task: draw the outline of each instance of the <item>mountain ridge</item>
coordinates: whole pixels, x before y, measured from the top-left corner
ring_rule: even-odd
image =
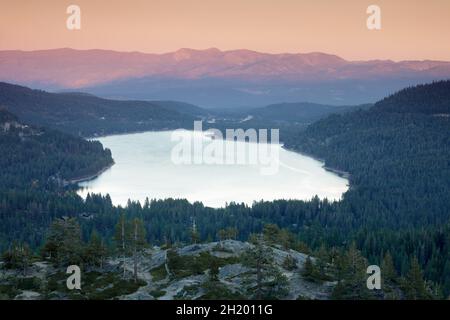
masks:
[[[385,60],[349,61],[335,55],[317,52],[303,53],[264,53],[245,49],[224,51],[214,48],[199,50],[184,48],[173,52],[158,54],[135,52],[124,52],[97,49],[79,50],[66,48],[59,49],[32,51],[0,51],[0,81],[8,82],[53,91],[82,91],[108,98],[151,100],[174,100],[183,101],[206,108],[223,108],[248,106],[256,107],[284,101],[288,102],[309,101],[322,104],[338,105],[351,105],[374,102],[402,88],[420,83],[450,78],[450,61],[399,61]]]
[[[375,110],[387,112],[410,113],[416,113],[450,115],[450,80],[440,81],[427,84],[423,84],[416,86],[406,88],[377,102],[374,106]]]
[[[0,80],[11,82],[16,81],[27,83],[31,81],[40,82],[67,88],[78,88],[100,84],[115,80],[153,76],[177,77],[191,79],[210,77],[226,78],[244,77],[249,75],[270,78],[274,76],[281,76],[288,79],[293,76],[302,78],[313,75],[318,79],[323,79],[318,73],[325,73],[326,77],[345,78],[353,78],[364,77],[368,74],[380,76],[401,71],[442,73],[444,68],[446,74],[450,74],[450,61],[416,60],[395,61],[390,60],[362,60],[354,61],[346,60],[336,55],[320,52],[298,53],[265,53],[244,49],[223,51],[213,48],[202,50],[183,48],[173,52],[159,54],[136,52],[126,52],[98,49],[80,50],[68,48],[31,51],[12,50],[0,51]],[[41,69],[47,72],[46,76],[41,73]],[[110,72],[103,72],[105,67]]]
[[[87,136],[120,133],[131,131],[158,130],[190,126],[197,117],[197,112],[204,112],[201,108],[187,104],[169,101],[110,100],[83,93],[52,93],[41,90],[31,89],[27,87],[0,82],[0,106],[17,116],[21,121],[35,125],[48,127],[76,135]]]

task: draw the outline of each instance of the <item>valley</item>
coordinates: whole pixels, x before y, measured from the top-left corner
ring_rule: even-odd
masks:
[[[237,115],[201,115],[195,107],[189,106],[183,115],[179,103],[171,104],[176,110],[153,103],[111,101],[77,94],[53,94],[2,84],[1,102],[8,110],[2,112],[3,132],[0,136],[2,150],[8,150],[2,160],[0,199],[0,247],[3,252],[2,270],[15,273],[35,262],[52,264],[57,274],[66,263],[80,264],[88,268],[100,268],[100,274],[92,274],[93,279],[102,279],[105,259],[117,259],[124,255],[134,261],[147,248],[169,246],[181,250],[189,244],[208,244],[224,239],[260,244],[260,252],[263,257],[269,243],[284,246],[317,259],[305,269],[316,268],[320,270],[302,276],[321,282],[334,281],[338,282],[326,297],[336,299],[440,299],[448,296],[450,283],[448,207],[450,140],[448,109],[449,80],[408,88],[371,105],[357,106],[341,112],[322,115],[315,120],[296,115],[295,106],[289,106],[286,118],[275,119],[272,115],[248,118],[249,112]],[[82,139],[55,129],[86,137],[98,134],[140,132],[139,119],[147,119],[145,126],[152,130],[167,129],[169,124],[176,126],[201,118],[218,120],[210,124],[220,130],[244,124],[265,127],[279,123],[281,140],[287,148],[325,160],[325,166],[348,173],[350,187],[336,203],[315,196],[308,200],[281,199],[255,202],[251,204],[232,202],[214,209],[198,201],[167,198],[129,201],[117,207],[109,194],[90,194],[84,199],[76,194],[77,187],[61,182],[97,173],[112,163],[111,150],[104,148],[99,142]],[[386,287],[378,293],[368,292],[362,274],[369,263],[383,266],[391,271]],[[128,294],[139,292],[144,277],[117,273],[110,276],[116,279]],[[142,242],[127,240],[124,253],[117,244],[124,240],[114,231],[121,226],[137,231]],[[14,298],[17,291],[11,290],[23,286],[7,279],[0,286],[0,293]],[[105,114],[111,115],[114,126],[100,125]],[[117,109],[126,110],[125,105],[132,111],[114,120]],[[157,116],[164,120],[154,127],[151,120]],[[256,297],[254,291],[245,291],[245,297]],[[224,286],[227,282],[220,278],[214,285]],[[27,115],[25,121],[9,112]],[[60,298],[57,284],[50,289]],[[216,267],[208,266],[200,271],[199,275]],[[77,108],[80,97],[86,107]],[[281,271],[277,280],[286,283]],[[287,280],[291,287],[300,280]],[[64,113],[54,113],[58,104]],[[195,288],[188,292],[198,299]],[[125,121],[126,125],[117,129],[119,121]],[[265,234],[263,242],[257,242],[261,233]],[[287,288],[283,285],[277,289],[280,294]],[[273,260],[266,269],[273,270]],[[40,97],[54,103],[43,103]]]
[[[421,311],[431,315],[450,300],[450,0],[384,0],[374,3],[358,0],[323,1],[195,0],[150,1],[146,0],[3,1],[0,10],[0,307],[16,318],[23,311],[62,318],[69,315],[109,318],[105,311],[124,319],[134,316],[185,319],[280,318],[305,317],[307,313],[327,319],[387,315],[386,307],[399,307],[403,319]]]

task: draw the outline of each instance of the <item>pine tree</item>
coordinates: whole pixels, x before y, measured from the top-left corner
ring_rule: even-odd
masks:
[[[395,268],[391,254],[388,251],[384,256],[381,266],[381,279],[382,283],[381,285],[383,297],[384,299],[393,300],[397,300],[401,298],[401,292],[398,286],[399,281],[398,274]]]
[[[56,219],[51,225],[47,239],[42,252],[44,256],[48,256],[52,261],[60,265],[65,265],[65,266],[73,264],[77,265],[81,265],[83,261],[83,244],[81,240],[81,228],[75,218],[64,218],[62,219]]]
[[[137,282],[138,280],[138,255],[140,255],[140,251],[145,247],[146,243],[146,234],[143,221],[140,219],[136,218],[132,220],[133,233],[132,237],[133,239],[132,243],[133,247],[133,251],[134,271],[134,281]]]
[[[210,262],[209,277],[209,279],[211,282],[215,282],[219,280],[219,264],[217,260],[217,259],[212,258]]]
[[[247,275],[244,281],[248,288],[247,291],[250,296],[256,299],[276,299],[284,296],[287,292],[287,279],[279,270],[275,265],[274,261],[273,252],[271,248],[265,245],[262,234],[256,238],[254,248],[248,249],[243,258],[243,264],[253,270],[254,272]]]
[[[217,234],[219,239],[220,244],[221,246],[223,245],[222,242],[227,239],[227,233],[225,229],[220,229]]]
[[[13,243],[11,247],[3,254],[2,258],[4,263],[4,267],[7,269],[20,269],[23,273],[24,276],[26,276],[28,272],[28,267],[29,267],[32,254],[29,248],[28,244],[21,244]]]
[[[416,257],[413,257],[411,260],[410,268],[407,275],[405,280],[406,282],[404,286],[405,292],[408,299],[415,300],[428,299],[431,297],[427,291],[426,284],[423,278],[423,273],[419,263]]]
[[[99,266],[101,269],[103,266],[103,262],[105,257],[107,253],[107,249],[104,245],[103,239],[101,239],[97,231],[93,230],[91,234],[91,237],[89,242],[86,248],[86,252],[85,254],[87,263],[94,266]]]
[[[191,241],[192,244],[196,244],[196,243],[200,242],[200,236],[197,230],[197,228],[196,223],[195,218],[192,223],[192,226],[190,231]]]
[[[292,255],[288,254],[285,258],[283,262],[283,268],[285,268],[287,270],[291,271],[297,268],[297,262],[295,258]]]
[[[315,269],[314,271],[314,266],[310,257],[309,255],[305,261],[301,274],[305,279],[309,281],[313,281],[314,279]]]
[[[117,244],[118,253],[122,255],[123,271],[123,277],[125,277],[126,273],[126,255],[128,254],[129,250],[128,246],[130,242],[130,233],[129,226],[126,220],[125,214],[122,214],[119,219],[119,220],[116,225],[115,230],[116,228],[115,236],[114,238]]]
[[[367,261],[356,247],[356,243],[352,243],[346,253],[338,258],[337,267],[338,284],[333,291],[332,296],[333,299],[366,299],[373,298],[373,292],[367,288],[366,281],[366,275]]]
[[[32,253],[28,244],[26,243],[25,243],[22,245],[21,252],[22,268],[24,276],[27,276],[28,272],[28,267],[29,267],[31,263]]]
[[[236,240],[238,235],[238,229],[234,227],[231,227],[226,229],[226,238],[229,239]]]
[[[269,244],[274,244],[279,242],[279,238],[281,230],[280,229],[277,225],[273,224],[265,224],[263,230],[264,241],[265,241]]]
[[[234,227],[230,227],[225,229],[220,229],[217,234],[220,242],[221,242],[228,239],[232,239],[236,240],[238,236],[238,229]]]
[[[306,243],[305,243],[301,241],[297,243],[296,244],[294,250],[295,248],[295,250],[305,254],[310,254],[311,250]]]
[[[293,235],[286,229],[281,229],[280,233],[279,234],[279,243],[282,245],[283,249],[287,250],[290,248],[292,248],[295,241]]]
[[[326,277],[328,261],[329,259],[329,254],[327,249],[323,243],[316,254],[316,268],[318,273],[324,278]]]
[[[381,267],[381,272],[383,284],[389,285],[397,282],[397,276],[398,278],[397,272],[395,268],[391,254],[387,252],[384,257]]]

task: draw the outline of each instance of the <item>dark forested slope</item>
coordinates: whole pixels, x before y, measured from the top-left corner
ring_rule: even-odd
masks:
[[[370,258],[388,251],[392,253],[399,269],[411,254],[418,256],[426,271],[426,275],[443,284],[448,293],[450,289],[450,276],[448,272],[450,265],[450,240],[441,229],[450,224],[450,118],[442,114],[449,111],[450,90],[442,89],[449,86],[449,82],[439,82],[404,90],[378,103],[369,110],[331,116],[315,123],[302,132],[287,137],[286,146],[324,159],[327,166],[349,172],[351,187],[339,204],[330,212],[319,213],[315,219],[330,242],[348,241],[353,238]]]
[[[334,113],[343,113],[363,108],[367,108],[371,105],[349,106],[335,106],[304,102],[300,102],[298,103],[282,103],[269,105],[261,108],[257,108],[249,111],[249,114],[260,120],[271,121],[288,122],[311,123]]]
[[[80,178],[92,175],[112,164],[111,152],[103,147],[99,142],[91,142],[49,129],[25,125],[19,122],[15,116],[8,112],[0,109],[0,148],[2,155],[0,159],[0,189],[12,189],[16,188],[24,190],[30,188],[36,188],[40,187],[49,188],[53,187],[57,184],[64,184],[67,180]]]
[[[404,90],[382,101],[367,111],[361,111],[340,115],[333,115],[312,125],[296,136],[291,136],[286,143],[288,147],[312,154],[326,161],[327,166],[350,172],[352,189],[346,197],[359,210],[353,210],[362,224],[372,222],[375,226],[387,225],[394,226],[438,224],[448,222],[450,217],[450,118],[442,115],[446,105],[443,101],[450,101],[450,90],[442,92],[442,87],[450,82],[440,82],[407,90],[411,103],[406,99]],[[433,98],[428,102],[418,98],[425,90],[427,98],[441,96],[436,108]],[[428,112],[424,113],[423,108],[419,107],[418,101],[422,101],[422,106],[428,106]],[[370,212],[373,216],[364,216],[364,211]],[[432,114],[431,109],[440,116]],[[386,218],[380,220],[380,215]]]
[[[374,110],[379,111],[401,113],[412,113],[435,114],[450,114],[450,80],[442,81],[406,88],[376,103]]]
[[[17,115],[22,121],[41,126],[46,126],[77,135],[88,136],[148,130],[160,130],[168,128],[191,127],[194,119],[204,111],[197,107],[182,103],[167,101],[150,102],[146,101],[124,101],[103,99],[92,95],[80,93],[50,93],[42,91],[5,83],[0,83],[0,105]]]

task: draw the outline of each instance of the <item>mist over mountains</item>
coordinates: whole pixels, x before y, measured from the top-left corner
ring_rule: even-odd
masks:
[[[308,101],[317,103],[341,105],[373,102],[406,86],[450,77],[450,62],[438,61],[405,61],[395,62],[390,60],[348,61],[337,56],[323,53],[271,54],[245,50],[221,51],[215,48],[203,50],[181,49],[175,52],[160,54],[151,54],[135,52],[121,52],[102,50],[86,50],[60,49],[36,51],[0,51],[0,80],[55,91],[69,90],[87,92],[105,97],[121,99],[177,100],[205,107],[220,107],[263,106],[271,103]]]

